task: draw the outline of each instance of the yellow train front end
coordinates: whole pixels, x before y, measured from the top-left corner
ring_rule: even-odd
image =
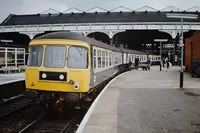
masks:
[[[90,78],[91,58],[89,53],[90,49],[90,45],[86,43],[81,41],[62,39],[42,39],[40,40],[31,40],[29,47],[29,56],[27,66],[25,71],[26,75],[26,85],[27,91],[35,92],[38,96],[39,95],[45,96],[45,99],[49,99],[49,97],[53,97],[62,98],[69,101],[73,99],[78,100],[77,98],[80,98],[80,94],[89,91]]]

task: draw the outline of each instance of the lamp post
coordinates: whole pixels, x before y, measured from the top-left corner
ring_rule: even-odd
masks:
[[[160,42],[160,71],[162,71],[162,42],[167,42],[169,40],[165,39],[154,39],[154,42]]]
[[[197,19],[198,15],[194,14],[188,14],[174,13],[168,13],[166,14],[168,18],[177,18],[181,19],[181,46],[180,44],[181,48],[181,63],[180,78],[180,88],[184,87],[183,86],[183,76],[184,78],[183,73],[183,19]]]

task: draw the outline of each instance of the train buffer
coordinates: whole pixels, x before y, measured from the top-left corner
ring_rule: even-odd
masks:
[[[192,78],[190,74],[185,72],[184,75],[184,89],[180,90],[179,85],[180,67],[170,67],[169,69],[165,68],[161,71],[159,70],[159,66],[151,66],[151,71],[144,71],[141,69],[129,71],[122,74],[117,77],[107,85],[102,92],[97,98],[85,116],[78,129],[77,133],[83,132],[84,133],[100,133],[104,132],[111,133],[151,133],[160,132],[158,133],[167,132],[185,132],[189,133],[200,132],[200,105],[199,107],[200,99],[200,78]]]

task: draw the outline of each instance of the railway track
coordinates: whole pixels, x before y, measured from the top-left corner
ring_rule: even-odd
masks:
[[[14,113],[10,113],[10,114],[5,116],[0,119],[0,132],[3,133],[18,133],[20,131],[34,120],[44,112],[43,109],[39,108],[40,107],[35,107],[29,106],[29,107],[18,110]]]
[[[77,130],[77,125],[75,125],[80,123],[85,113],[92,102],[93,100],[92,101],[88,101],[83,104],[87,106],[85,107],[80,110],[71,109],[67,109],[67,112],[60,113],[56,112],[46,112],[46,109],[41,107],[42,106],[32,106],[32,101],[27,99],[22,96],[19,96],[5,101],[4,103],[0,103],[0,133],[73,133]],[[92,94],[91,99],[95,99],[96,95]],[[98,91],[97,94],[101,91]]]
[[[32,100],[27,99],[22,95],[21,95],[8,99],[4,100],[4,102],[0,104],[0,120],[3,116],[4,117],[19,110],[24,108],[30,105],[31,105],[32,101]]]
[[[11,99],[4,100],[4,102],[0,104],[0,133],[25,133],[29,132],[34,133],[38,133],[42,132],[43,133],[47,132],[50,133],[50,132],[55,133],[66,133],[64,132],[70,133],[74,133],[74,129],[70,128],[75,126],[77,119],[76,115],[78,111],[73,110],[73,111],[69,110],[66,112],[61,113],[55,112],[51,112],[51,111],[47,113],[46,109],[40,106],[32,106],[32,100],[29,100],[23,97],[23,95],[19,95],[19,96],[11,98]]]
[[[56,113],[53,117],[52,114],[44,113],[36,119],[35,120],[20,131],[18,132],[21,133],[70,133],[75,132],[70,128],[75,124],[76,120],[76,117],[68,117],[64,116],[65,113],[61,115]]]

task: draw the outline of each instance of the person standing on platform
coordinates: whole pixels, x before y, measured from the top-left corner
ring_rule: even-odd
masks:
[[[139,62],[139,60],[138,55],[135,59],[135,64],[136,70],[138,70]]]
[[[165,59],[164,57],[162,60],[163,65],[163,69],[165,66],[165,62],[166,64]]]
[[[166,62],[167,70],[169,67],[169,63],[170,63],[168,59],[169,58],[166,58]]]
[[[132,62],[130,58],[129,63],[129,69],[132,69]]]
[[[151,59],[149,57],[147,60],[147,67],[149,71],[150,69],[151,63]]]

